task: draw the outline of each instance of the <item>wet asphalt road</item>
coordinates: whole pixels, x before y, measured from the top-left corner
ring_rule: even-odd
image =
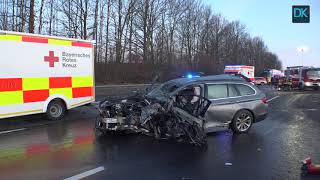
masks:
[[[64,121],[51,122],[44,119],[42,115],[29,116],[0,120],[0,179],[64,179],[100,167],[104,167],[102,171],[88,177],[88,179],[144,179],[151,180],[176,179],[250,179],[254,180],[261,179],[320,179],[320,175],[316,175],[304,177],[300,177],[300,161],[309,156],[320,163],[320,93],[311,91],[301,92],[276,92],[268,90],[267,95],[269,99],[278,97],[269,102],[269,115],[267,119],[254,125],[248,134],[240,135],[235,135],[230,131],[208,134],[208,146],[206,150],[197,148],[187,144],[180,144],[167,140],[157,141],[150,137],[135,135],[121,135],[96,138],[93,133],[93,124],[96,112],[92,107],[85,106],[71,110]],[[5,132],[13,129],[18,130],[14,132]]]

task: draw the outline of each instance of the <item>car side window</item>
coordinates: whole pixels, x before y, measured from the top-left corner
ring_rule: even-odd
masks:
[[[235,85],[232,84],[228,84],[228,91],[229,97],[235,97],[240,96],[236,88],[235,89]]]
[[[255,94],[255,91],[250,87],[246,85],[241,84],[237,84],[236,87],[238,90],[241,96],[251,95]]]
[[[228,96],[227,85],[225,84],[211,84],[207,86],[207,91],[208,99],[212,99],[227,98]]]

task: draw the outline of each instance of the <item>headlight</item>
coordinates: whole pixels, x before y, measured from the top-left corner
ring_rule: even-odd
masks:
[[[313,84],[310,82],[305,82],[305,86],[311,86]]]

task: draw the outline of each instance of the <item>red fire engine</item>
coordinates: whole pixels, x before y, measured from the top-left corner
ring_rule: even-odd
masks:
[[[311,67],[301,66],[295,66],[291,67],[287,67],[287,68],[285,71],[285,75],[291,79],[292,81],[292,88],[298,88],[301,90],[308,88],[318,89],[320,85],[320,68]]]

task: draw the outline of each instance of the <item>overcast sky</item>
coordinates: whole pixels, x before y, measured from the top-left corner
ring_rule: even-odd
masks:
[[[247,28],[251,35],[262,37],[270,50],[278,55],[283,63],[283,67],[297,65],[301,65],[303,60],[303,65],[317,66],[320,67],[320,0],[203,0],[204,3],[211,5],[214,11],[221,14],[229,20],[238,20],[247,26]],[[310,5],[311,11],[311,18],[309,24],[292,24],[292,5]],[[296,49],[302,46],[308,48],[307,52],[303,53],[303,57]]]

